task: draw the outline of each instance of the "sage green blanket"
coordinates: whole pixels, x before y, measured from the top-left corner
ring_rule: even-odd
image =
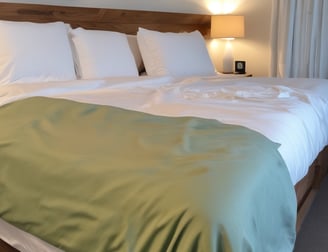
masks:
[[[180,251],[184,252],[191,251],[250,251],[269,252],[292,251],[295,237],[296,203],[294,190],[286,167],[277,150],[278,146],[259,134],[244,127],[221,124],[217,121],[188,117],[173,118],[156,116],[112,107],[79,103],[65,100],[35,97],[11,103],[0,108],[0,217],[22,229],[66,251],[86,252],[109,251]]]

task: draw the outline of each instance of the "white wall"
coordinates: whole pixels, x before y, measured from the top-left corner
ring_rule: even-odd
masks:
[[[235,9],[232,14],[245,15],[245,38],[241,39],[237,39],[233,41],[233,48],[235,60],[246,60],[246,71],[256,76],[267,76],[269,72],[270,56],[270,28],[272,0],[22,0],[0,0],[0,2],[32,3],[41,4],[47,4],[73,6],[100,7],[107,8],[130,9],[163,11],[208,14],[214,13],[213,8],[210,12],[208,5],[212,3],[219,5],[219,7],[224,7],[226,3],[235,4]],[[212,59],[216,66],[217,70],[221,71],[222,67],[221,59],[224,46],[224,41],[216,39],[209,47]]]

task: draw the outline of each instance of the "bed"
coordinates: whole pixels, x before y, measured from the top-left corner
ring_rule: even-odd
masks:
[[[99,251],[292,251],[297,231],[327,170],[328,116],[328,80],[260,78],[238,78],[216,73],[208,58],[203,37],[208,35],[210,16],[202,15],[21,4],[0,3],[0,19],[14,22],[0,22],[0,33],[13,39],[1,44],[10,52],[21,48],[23,67],[1,72],[0,97],[0,200],[0,248],[6,251]],[[194,55],[199,61],[183,64],[171,54],[172,47],[186,63],[190,54]],[[22,47],[20,42],[27,34],[32,38]],[[20,33],[11,34],[14,29],[28,31],[20,37]],[[28,57],[33,59],[32,68],[27,67]],[[17,21],[29,21],[34,23],[17,24]],[[102,43],[110,46],[104,53]],[[117,31],[121,33],[108,33],[103,30]],[[44,56],[51,57],[52,61],[45,61]],[[25,52],[26,46],[32,47],[31,51]],[[159,51],[167,55],[163,60]],[[13,60],[8,53],[6,60]],[[105,64],[113,64],[109,70]],[[146,67],[147,75],[141,74]],[[128,37],[120,32],[134,35]]]

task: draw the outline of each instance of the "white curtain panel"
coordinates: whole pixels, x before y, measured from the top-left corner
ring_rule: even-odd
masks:
[[[321,78],[328,78],[328,0],[273,0],[272,3],[273,8],[272,12],[271,55],[271,76],[284,77],[298,77]]]

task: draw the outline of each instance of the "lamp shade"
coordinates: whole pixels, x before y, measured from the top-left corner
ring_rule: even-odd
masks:
[[[211,37],[214,38],[239,38],[244,37],[244,16],[226,15],[213,15],[211,18]]]

